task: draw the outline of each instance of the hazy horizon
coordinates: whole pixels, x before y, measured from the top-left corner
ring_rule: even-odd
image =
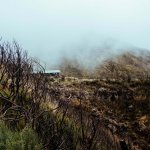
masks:
[[[150,49],[150,32],[149,28],[150,24],[150,1],[148,0],[102,0],[42,0],[35,0],[37,1],[29,0],[14,0],[12,1],[6,0],[1,2],[0,9],[0,36],[5,40],[11,41],[14,39],[26,50],[28,50],[29,54],[34,57],[39,57],[43,61],[47,63],[54,62],[61,56],[66,55],[67,51],[73,55],[73,54],[82,50],[86,52],[86,50],[97,48],[103,46],[123,48],[133,47],[137,47],[146,49]]]

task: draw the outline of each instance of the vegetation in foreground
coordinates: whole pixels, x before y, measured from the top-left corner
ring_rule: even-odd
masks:
[[[0,43],[0,117],[1,121],[0,132],[2,136],[1,140],[1,146],[8,150],[10,145],[16,147],[13,149],[48,149],[52,150],[63,149],[68,150],[72,149],[77,150],[83,149],[88,150],[104,149],[108,150],[125,149],[149,149],[150,137],[150,120],[149,116],[150,108],[150,90],[149,70],[143,70],[139,73],[135,71],[131,72],[132,66],[117,67],[120,63],[110,63],[105,64],[105,72],[100,69],[98,75],[102,73],[108,75],[105,79],[97,77],[97,79],[88,80],[78,79],[77,78],[55,79],[44,75],[44,69],[39,62],[28,57],[27,53],[22,50],[16,42],[12,44],[8,43]],[[33,74],[33,69],[39,73]],[[124,67],[127,69],[118,70]],[[144,73],[144,79],[143,77],[141,73]]]
[[[0,149],[3,150],[41,150],[42,146],[40,143],[38,138],[34,131],[30,128],[25,128],[21,131],[13,131],[7,128],[7,126],[2,122],[0,122]]]

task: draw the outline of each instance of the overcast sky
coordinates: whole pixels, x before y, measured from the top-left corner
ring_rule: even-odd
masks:
[[[79,47],[86,48],[94,46],[99,46],[102,41],[109,41],[121,42],[130,45],[136,46],[142,48],[150,49],[150,0],[0,0],[0,36],[2,36],[4,40],[9,40],[16,39],[21,46],[25,49],[29,51],[32,56],[36,56],[43,60],[48,62],[51,60],[53,61],[60,54],[66,49],[68,51],[73,51],[72,46],[75,49]]]

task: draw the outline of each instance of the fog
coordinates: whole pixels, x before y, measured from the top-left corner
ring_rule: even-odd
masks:
[[[90,51],[96,49],[96,51],[109,49],[108,54],[111,55],[110,51],[115,53],[120,52],[121,49],[130,49],[138,47],[141,48],[150,49],[150,32],[149,28],[150,24],[150,0],[78,0],[16,0],[11,1],[7,0],[3,1],[1,0],[0,9],[0,35],[4,40],[8,40],[10,41],[14,39],[26,50],[27,50],[32,57],[38,57],[49,66],[50,64],[54,64],[63,56],[70,55],[74,57],[81,57],[82,60],[87,59],[86,55],[87,57],[95,54]]]

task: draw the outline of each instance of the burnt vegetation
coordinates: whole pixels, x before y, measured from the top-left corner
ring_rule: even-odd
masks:
[[[64,59],[59,68],[64,72],[65,77],[53,78],[44,74],[45,69],[38,61],[31,58],[28,55],[16,42],[10,43],[1,42],[0,45],[0,122],[1,126],[0,131],[0,149],[8,149],[11,147],[15,147],[12,149],[25,149],[66,150],[97,150],[101,149],[108,150],[141,149],[145,150],[150,148],[150,81],[149,74],[150,64],[148,55],[142,57],[129,53],[119,56],[114,59],[105,61],[102,65],[97,65],[93,71],[89,72],[85,69],[83,69],[79,62]],[[22,147],[16,146],[15,148],[16,143],[11,142],[9,135],[14,136],[20,142],[19,138],[24,140],[21,143]],[[32,73],[37,69],[37,73]],[[10,132],[5,133],[6,129]],[[27,134],[30,136],[28,141]],[[33,141],[30,139],[37,139]]]

